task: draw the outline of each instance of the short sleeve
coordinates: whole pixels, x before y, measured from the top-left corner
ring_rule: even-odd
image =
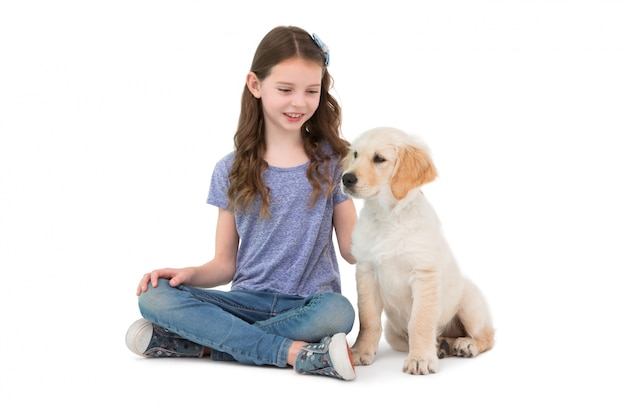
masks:
[[[212,174],[210,186],[207,201],[207,203],[225,209],[229,208],[229,204],[227,195],[230,184],[229,179],[229,175],[232,164],[234,154],[230,153],[217,162]]]
[[[343,174],[342,170],[341,165],[337,159],[335,159],[333,167],[333,181],[334,189],[332,198],[333,200],[333,205],[336,205],[350,198],[341,191],[341,178]]]

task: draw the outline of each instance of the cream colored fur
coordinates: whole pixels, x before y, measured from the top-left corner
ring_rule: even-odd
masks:
[[[408,352],[402,371],[411,374],[428,374],[438,371],[438,359],[447,356],[473,357],[491,348],[494,343],[494,330],[486,302],[479,289],[469,280],[463,276],[442,233],[437,215],[419,187],[437,178],[437,172],[425,144],[395,128],[381,127],[365,132],[352,143],[350,152],[343,161],[342,192],[364,201],[353,235],[352,250],[357,261],[356,274],[360,330],[351,351],[356,365],[368,365],[374,361],[383,329],[382,312],[386,317],[384,332],[387,341],[394,350]]]

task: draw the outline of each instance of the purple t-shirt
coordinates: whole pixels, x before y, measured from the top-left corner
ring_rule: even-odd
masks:
[[[263,179],[270,189],[270,218],[260,218],[261,199],[257,197],[246,213],[235,211],[236,228],[240,238],[235,275],[230,289],[256,290],[302,296],[325,292],[341,292],[340,274],[332,237],[333,229],[332,219],[334,206],[348,198],[340,190],[339,184],[341,173],[339,160],[336,156],[329,165],[333,174],[335,189],[328,199],[322,193],[313,207],[309,207],[309,197],[312,187],[305,174],[309,163],[289,168],[268,167],[263,174]],[[213,172],[207,203],[222,208],[228,208],[227,193],[229,185],[228,175],[235,155],[231,152],[217,163]]]

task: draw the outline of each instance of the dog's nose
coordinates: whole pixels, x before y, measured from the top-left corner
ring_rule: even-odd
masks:
[[[342,181],[345,187],[350,187],[354,186],[357,182],[357,178],[355,174],[351,173],[345,173],[342,177]]]

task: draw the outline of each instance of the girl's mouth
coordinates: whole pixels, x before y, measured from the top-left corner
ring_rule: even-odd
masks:
[[[284,114],[288,119],[290,121],[299,121],[303,116],[303,114],[301,113],[284,113]]]

